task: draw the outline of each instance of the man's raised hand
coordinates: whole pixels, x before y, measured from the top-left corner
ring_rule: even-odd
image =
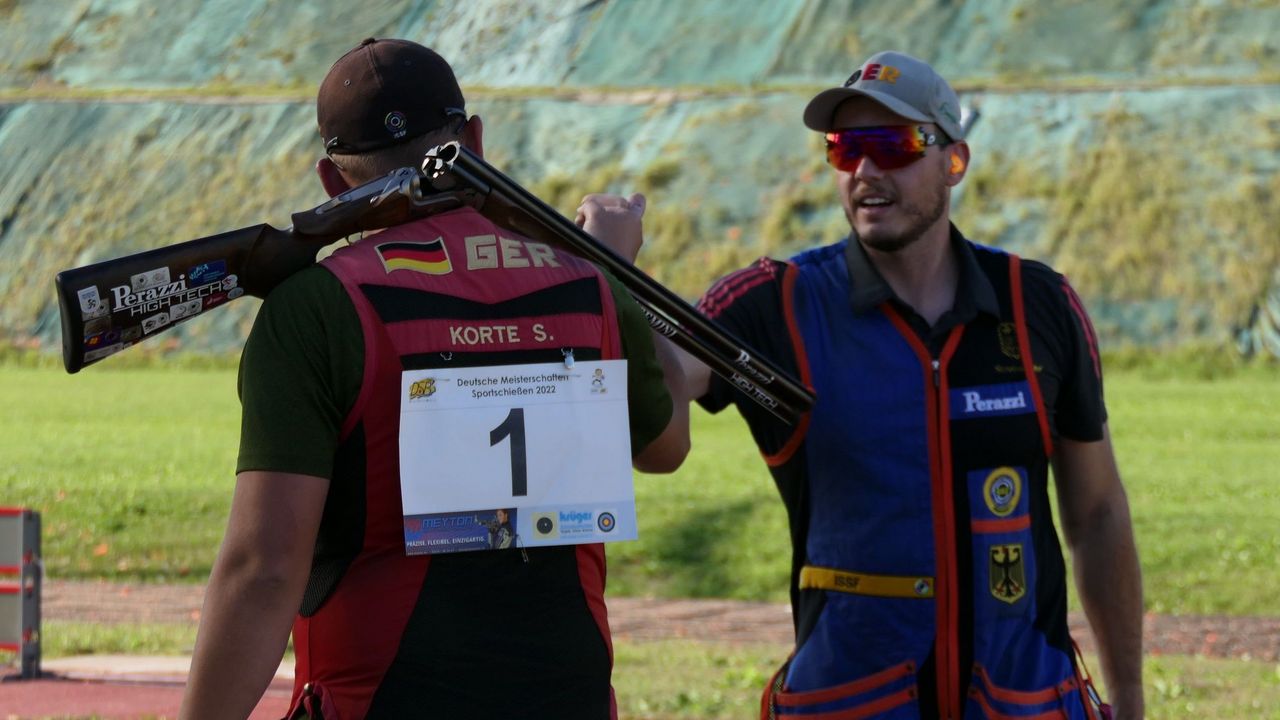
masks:
[[[646,206],[646,200],[643,194],[635,193],[628,197],[617,195],[594,193],[584,197],[576,212],[575,223],[586,232],[627,260],[634,262],[643,242],[642,219]]]

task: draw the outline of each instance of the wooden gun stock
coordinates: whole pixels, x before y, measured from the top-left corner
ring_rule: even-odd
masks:
[[[391,226],[474,202],[472,191],[422,193],[419,172],[413,168],[402,168],[342,194],[317,207],[292,215],[293,227],[281,230],[265,223],[60,272],[55,279],[61,319],[64,368],[71,373],[165,331],[189,319],[246,295],[263,298],[285,278],[314,263],[320,248],[359,231]]]

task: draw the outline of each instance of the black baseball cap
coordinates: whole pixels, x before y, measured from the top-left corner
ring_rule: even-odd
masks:
[[[439,54],[419,44],[407,40],[367,38],[335,62],[322,82],[317,96],[317,122],[327,153],[358,154],[398,144],[445,126],[454,117],[466,118],[464,97],[451,67]]]

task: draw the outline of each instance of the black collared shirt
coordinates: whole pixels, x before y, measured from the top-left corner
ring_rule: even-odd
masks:
[[[932,326],[912,307],[898,297],[871,261],[864,247],[852,236],[848,238],[845,255],[851,281],[850,302],[854,313],[860,315],[873,311],[886,301],[890,302],[936,357],[940,352],[950,331],[955,327],[970,322],[981,312],[998,318],[999,307],[995,292],[989,280],[979,267],[969,243],[957,228],[951,223],[949,240],[958,260],[959,274],[956,296],[952,308],[942,314]]]

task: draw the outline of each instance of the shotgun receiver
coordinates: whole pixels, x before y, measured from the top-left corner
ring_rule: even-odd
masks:
[[[312,264],[321,247],[360,231],[387,227],[465,206],[474,207],[494,223],[525,236],[564,248],[614,273],[641,306],[653,327],[782,419],[792,423],[814,403],[811,392],[673,294],[469,150],[454,142],[429,150],[421,168],[402,168],[340,195],[308,211],[292,214],[292,227],[282,230],[262,224],[58,273],[56,283],[62,321],[64,365],[70,374],[210,309],[245,295],[263,298],[284,278]]]

